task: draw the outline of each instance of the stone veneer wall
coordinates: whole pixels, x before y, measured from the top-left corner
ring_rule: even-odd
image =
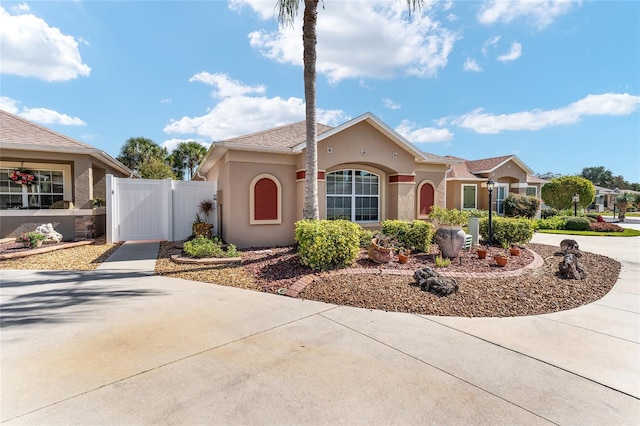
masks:
[[[94,216],[76,216],[75,219],[75,239],[76,241],[93,239],[95,235],[95,221]]]

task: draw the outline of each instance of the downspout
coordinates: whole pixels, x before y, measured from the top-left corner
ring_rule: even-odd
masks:
[[[207,180],[206,176],[201,175],[200,171],[198,171],[200,170],[196,171],[196,176],[204,180],[204,181],[208,181]]]

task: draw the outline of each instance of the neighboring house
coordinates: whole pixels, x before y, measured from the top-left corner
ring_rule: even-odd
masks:
[[[455,160],[422,152],[371,113],[366,113],[337,127],[318,124],[318,195],[320,219],[344,218],[351,220],[366,228],[379,229],[381,222],[387,219],[425,219],[432,205],[444,206],[446,189],[445,173]],[[306,152],[305,121],[213,143],[196,174],[210,181],[217,181],[218,191],[217,195],[219,232],[223,239],[240,247],[286,245],[294,243],[294,223],[301,219],[304,197],[305,160]]]
[[[105,232],[105,207],[93,208],[92,200],[97,198],[106,199],[105,174],[111,174],[117,177],[129,177],[133,175],[132,171],[103,151],[40,126],[0,109],[0,238],[15,237],[24,232],[32,231],[41,224],[50,223],[67,240],[92,238]],[[21,185],[12,180],[16,171],[34,177],[30,185]]]
[[[489,196],[486,183],[490,179],[494,181],[495,185],[492,195],[492,209],[499,214],[504,214],[503,200],[511,193],[533,196],[541,199],[541,188],[547,181],[534,176],[532,170],[515,155],[502,156],[471,161],[448,156],[448,158],[457,161],[447,173],[446,198],[446,207],[465,210],[476,209],[488,210]]]
[[[598,212],[602,212],[605,210],[612,210],[615,202],[615,199],[618,194],[619,189],[611,189],[593,185],[595,188],[595,198],[593,204],[589,208],[597,211]]]

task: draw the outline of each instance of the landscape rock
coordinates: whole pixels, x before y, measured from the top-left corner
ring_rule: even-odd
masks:
[[[575,240],[571,239],[565,239],[561,241],[560,246],[561,250],[565,255],[568,254],[573,254],[577,257],[581,257],[582,255],[581,251],[579,250],[579,246],[577,242]]]
[[[47,224],[43,224],[39,226],[35,229],[35,232],[39,232],[45,236],[45,241],[50,241],[59,242],[63,241],[63,235],[55,231],[51,223]]]
[[[440,297],[447,296],[458,291],[458,285],[455,279],[442,277],[442,276],[429,267],[427,267],[414,271],[414,278],[416,285],[420,286],[421,290],[430,292]]]

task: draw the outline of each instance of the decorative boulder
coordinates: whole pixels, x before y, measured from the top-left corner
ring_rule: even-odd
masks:
[[[566,255],[569,254],[573,254],[577,257],[581,257],[582,255],[581,251],[579,250],[579,246],[577,242],[575,240],[569,239],[565,239],[561,241],[560,246],[562,253]]]
[[[37,227],[35,231],[40,233],[45,236],[45,241],[49,241],[60,242],[63,240],[63,235],[55,231],[51,223],[43,224]]]
[[[577,254],[569,253],[564,256],[564,260],[559,263],[559,273],[562,278],[568,279],[572,279],[581,280],[587,277],[587,273],[583,266],[579,264]]]
[[[442,276],[429,267],[427,267],[414,271],[414,278],[416,285],[420,286],[421,290],[430,292],[440,297],[447,296],[458,291],[458,284],[454,279],[441,277]]]

